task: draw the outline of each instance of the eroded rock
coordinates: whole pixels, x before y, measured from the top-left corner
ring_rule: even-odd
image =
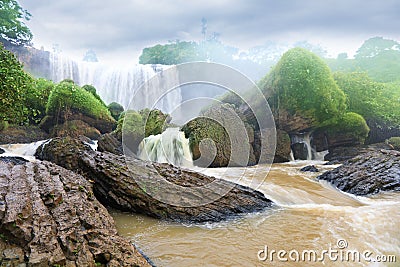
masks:
[[[94,196],[91,183],[78,174],[67,170],[49,162],[27,162],[17,165],[11,162],[4,162],[0,157],[0,261],[2,266],[51,266],[151,266],[132,244],[118,235],[112,218],[104,207],[98,202]]]

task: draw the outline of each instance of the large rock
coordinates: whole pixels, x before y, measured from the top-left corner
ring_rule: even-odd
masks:
[[[64,137],[68,136],[76,138],[80,136],[85,136],[93,140],[97,140],[100,136],[101,135],[99,131],[95,128],[82,121],[78,120],[73,120],[71,121],[67,121],[63,123],[65,124],[54,126],[51,132],[51,136],[54,137]]]
[[[253,165],[256,163],[252,144],[254,141],[254,132],[249,124],[243,122],[234,106],[230,104],[214,105],[206,110],[203,115],[188,122],[182,129],[189,140],[190,146],[196,165],[204,167],[219,167],[234,166]]]
[[[365,153],[347,161],[341,166],[333,170],[326,172],[316,178],[327,181],[331,183],[339,189],[346,192],[357,195],[361,195],[374,194],[383,191],[400,191],[400,152],[392,150],[379,150],[371,152]]]
[[[367,123],[370,129],[370,131],[366,140],[366,144],[371,144],[383,142],[391,137],[398,136],[400,136],[400,126],[398,125],[391,125],[377,120],[369,119],[368,118]]]
[[[23,162],[17,165],[10,161],[4,162],[5,158],[0,158],[0,261],[2,266],[151,266],[147,261],[131,243],[118,235],[112,218],[104,207],[98,202],[94,196],[91,183],[79,175],[49,162]]]
[[[98,149],[96,149],[100,152],[110,152],[114,154],[121,155],[123,155],[123,151],[122,144],[121,140],[118,139],[118,137],[115,132],[111,132],[113,133],[108,133],[100,136],[99,140],[98,141]]]
[[[273,160],[274,163],[281,163],[290,161],[291,159],[290,155],[291,151],[291,143],[290,136],[285,131],[277,129],[276,132],[276,145],[275,152]],[[273,150],[268,144],[261,148],[261,134],[260,130],[255,131],[254,151],[256,162],[262,163],[266,163],[262,159],[261,162],[259,158],[261,153],[262,152],[266,154],[270,154]],[[270,131],[264,131],[263,134],[266,135],[270,134]],[[267,140],[269,138],[265,137]],[[263,151],[260,150],[263,149]]]
[[[200,222],[209,221],[220,221],[239,214],[262,210],[272,205],[271,201],[265,198],[263,194],[250,188],[238,185],[191,171],[183,169],[167,164],[152,163],[116,155],[106,152],[102,153],[91,150],[78,140],[66,138],[62,139],[54,139],[43,147],[39,147],[36,154],[39,158],[51,161],[68,169],[80,171],[86,179],[94,181],[94,190],[95,194],[101,202],[121,210],[145,214],[153,217],[178,221]],[[195,207],[189,206],[184,207],[165,203],[154,198],[143,190],[137,181],[144,179],[149,182],[148,190],[157,190],[160,181],[166,181],[184,187],[196,187],[215,182],[218,188],[232,187],[232,189],[220,198],[210,203]],[[179,199],[184,203],[189,203],[193,200],[203,199],[204,195],[193,195],[189,197],[181,192],[167,189],[162,195],[164,199]],[[131,166],[130,170],[127,165]]]
[[[335,147],[330,149],[328,154],[324,156],[324,160],[331,161],[339,162],[342,163],[361,154],[367,153],[369,152],[373,152],[380,149],[384,149],[389,150],[393,149],[390,145],[383,143],[376,143],[378,144],[374,144],[366,146],[353,146],[339,147]]]
[[[48,134],[43,131],[38,127],[34,126],[11,126],[1,131],[0,132],[0,144],[8,144],[25,143],[29,143],[47,139],[49,138]]]

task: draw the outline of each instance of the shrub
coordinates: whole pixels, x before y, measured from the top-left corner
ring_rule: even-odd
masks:
[[[87,91],[89,92],[97,99],[105,106],[106,106],[106,105],[101,98],[97,93],[96,88],[94,86],[90,85],[84,85],[82,88]]]
[[[337,134],[341,135],[345,135],[351,137],[355,139],[361,143],[365,143],[364,142],[369,132],[369,128],[364,118],[360,115],[356,113],[352,112],[348,112],[341,116],[330,119],[322,123],[320,128],[327,132],[328,134],[337,135]]]
[[[26,105],[32,112],[29,118],[30,122],[37,123],[46,115],[46,107],[50,93],[55,87],[54,83],[45,79],[39,78],[34,81],[31,87],[28,91],[26,97]]]
[[[25,104],[27,93],[32,84],[33,79],[29,74],[25,73],[22,66],[13,54],[4,48],[0,42],[0,121],[8,121],[17,124],[26,123],[28,122],[28,118],[32,111],[27,108]]]
[[[101,102],[90,93],[77,85],[69,82],[62,82],[55,86],[54,90],[50,94],[49,99],[46,108],[46,114],[57,117],[63,116],[67,120],[69,115],[73,112],[77,112],[92,118],[96,119],[100,119],[113,120],[109,111]]]
[[[107,107],[111,114],[114,118],[116,120],[118,120],[121,114],[124,110],[123,106],[118,103],[114,102],[111,103],[107,106],[109,107]]]

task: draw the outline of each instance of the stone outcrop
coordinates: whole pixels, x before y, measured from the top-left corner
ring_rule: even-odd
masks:
[[[123,155],[123,151],[122,144],[121,140],[119,140],[117,135],[113,132],[112,133],[108,133],[100,136],[99,140],[98,141],[98,149],[96,149],[100,152],[110,152],[117,155]]]
[[[50,160],[59,165],[71,170],[79,171],[85,178],[94,182],[94,192],[96,196],[102,203],[124,211],[145,214],[157,218],[179,221],[201,222],[210,221],[220,221],[239,214],[262,210],[272,205],[271,201],[265,198],[263,194],[250,188],[173,166],[168,164],[152,163],[104,152],[102,153],[88,149],[85,145],[78,140],[67,138],[62,139],[56,138],[44,146],[38,148],[36,156],[45,160]],[[147,190],[157,190],[162,180],[183,187],[197,187],[216,182],[217,190],[232,186],[232,189],[214,202],[199,206],[172,205],[156,199],[145,192],[137,181],[145,180],[150,183]],[[192,198],[196,200],[204,198],[205,196],[195,194],[188,196],[179,191],[167,189],[162,195],[157,194],[164,199],[178,199],[183,203],[191,203]]]
[[[2,266],[151,266],[135,247],[128,241],[118,235],[112,218],[104,207],[98,202],[94,196],[91,183],[78,174],[67,170],[49,162],[21,162],[17,164],[0,156],[0,262]]]
[[[400,191],[400,152],[392,150],[382,150],[384,149],[361,154],[347,161],[341,166],[333,170],[327,172],[317,177],[317,179],[328,181],[342,191],[357,195],[365,195],[378,193],[382,191]]]
[[[69,121],[63,122],[65,123],[61,125],[57,125],[53,127],[50,135],[53,137],[64,137],[68,136],[76,138],[80,136],[85,136],[93,140],[95,140],[99,139],[100,135],[101,135],[99,131],[95,128],[82,121],[78,120],[71,120],[73,121]]]
[[[2,131],[0,131],[0,144],[8,144],[25,143],[29,143],[47,139],[49,138],[49,135],[43,131],[38,127],[34,126],[11,126],[6,129]]]
[[[334,164],[341,163],[342,163],[361,154],[375,151],[381,149],[391,150],[393,148],[389,145],[384,143],[379,143],[375,144],[366,146],[354,146],[338,147],[332,148],[330,149],[328,154],[323,158],[328,161],[337,162]]]

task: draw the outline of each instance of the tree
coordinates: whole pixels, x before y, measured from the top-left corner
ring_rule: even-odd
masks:
[[[21,7],[16,0],[0,0],[0,40],[4,43],[10,43],[16,45],[22,45],[29,44],[33,37],[31,32],[29,28],[25,24],[22,20],[29,20],[31,16],[29,12]]]
[[[393,40],[387,39],[382,38],[384,37],[374,37],[365,41],[362,46],[358,49],[356,53],[355,58],[367,58],[374,57],[378,55],[384,51],[393,50],[399,50],[400,48],[400,44],[397,42]]]

